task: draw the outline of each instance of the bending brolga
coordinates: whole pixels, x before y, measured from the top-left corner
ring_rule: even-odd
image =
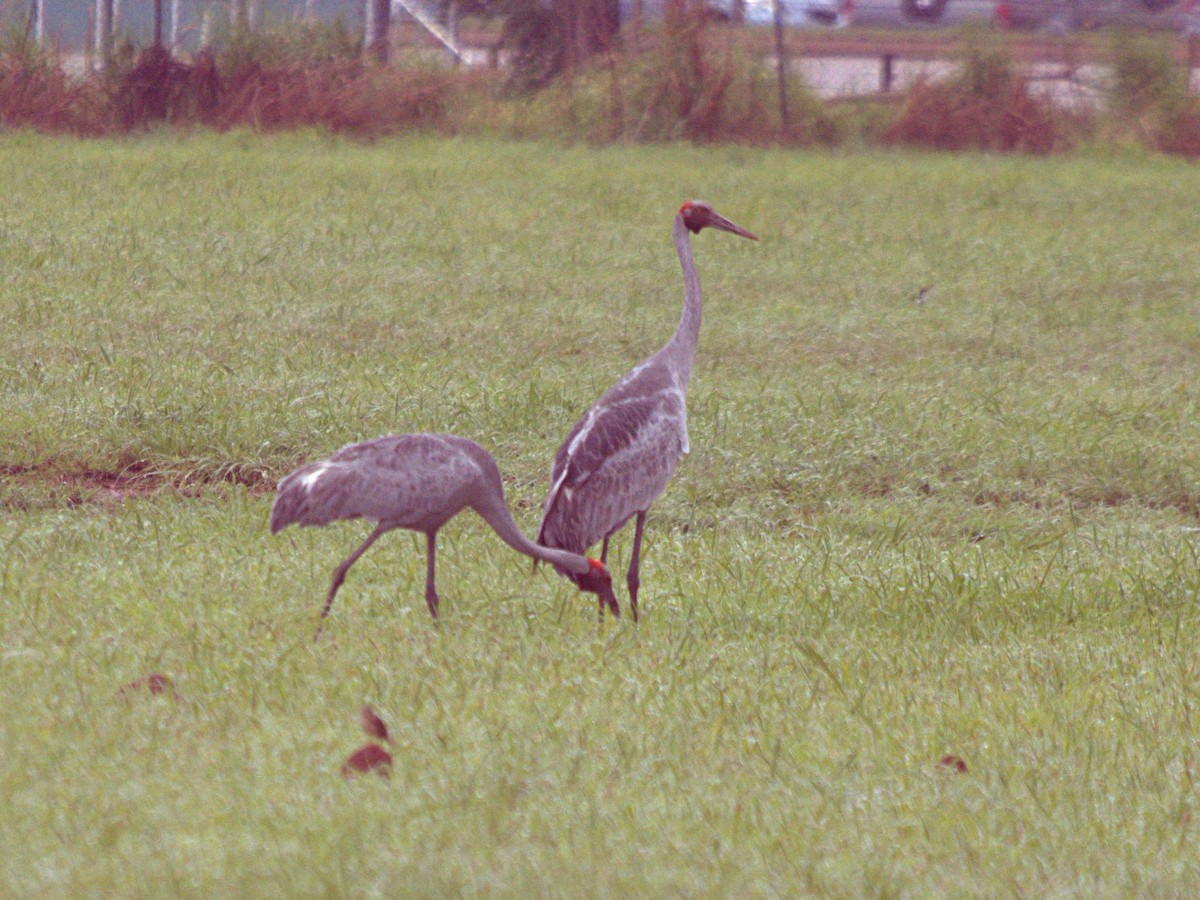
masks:
[[[610,538],[634,517],[635,529],[627,581],[633,618],[637,622],[640,554],[647,509],[665,488],[682,456],[689,450],[686,420],[686,394],[701,323],[702,300],[700,283],[693,260],[690,235],[709,226],[756,241],[758,237],[716,213],[706,202],[690,201],[683,204],[674,219],[673,236],[685,280],[685,298],[679,326],[668,343],[618,381],[574,426],[555,457],[537,543],[575,553],[585,553],[597,540],[604,540],[600,560],[606,563]],[[558,566],[559,573],[579,584],[577,574]]]
[[[552,564],[570,577],[581,590],[598,594],[598,601],[619,616],[609,573],[602,563],[579,554],[534,544],[519,530],[506,503],[500,473],[491,453],[472,441],[452,435],[410,434],[384,437],[347,446],[327,460],[303,466],[281,480],[269,520],[273,535],[294,522],[302,526],[322,526],[336,520],[362,518],[378,523],[364,542],[336,568],[321,614],[321,626],[349,569],[381,535],[392,529],[403,528],[423,533],[427,539],[427,563],[425,597],[431,615],[437,619],[439,600],[435,584],[436,535],[439,528],[466,507],[475,510],[507,544],[519,552]]]

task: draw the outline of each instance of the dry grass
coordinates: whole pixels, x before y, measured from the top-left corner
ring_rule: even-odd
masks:
[[[319,126],[332,132],[374,137],[415,128],[436,128],[445,122],[447,103],[463,80],[450,70],[422,69],[399,72],[350,61],[267,70],[255,66],[235,75],[224,88],[212,121],[221,129],[250,126],[267,131]]]
[[[1200,104],[1193,99],[1173,110],[1171,115],[1165,120],[1165,126],[1157,139],[1157,148],[1166,153],[1193,159],[1200,157]]]
[[[64,133],[85,136],[94,136],[110,132],[113,127],[111,102],[103,86],[94,80],[72,79],[57,65],[10,56],[0,56],[0,128],[26,128],[48,133]]]
[[[203,52],[189,63],[174,58],[154,46],[142,52],[127,71],[72,78],[56,63],[0,56],[0,126],[93,137],[141,130],[164,122],[181,126],[205,126],[223,130],[246,126],[265,131],[322,126],[332,132],[373,137],[415,128],[436,128],[444,124],[450,97],[473,83],[470,76],[438,68],[388,69],[342,59],[290,63],[269,67],[251,62],[223,75],[212,56]]]

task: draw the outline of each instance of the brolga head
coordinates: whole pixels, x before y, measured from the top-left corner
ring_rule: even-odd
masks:
[[[600,600],[605,604],[615,617],[620,618],[620,610],[613,590],[611,575],[606,567],[599,560],[588,558],[589,568],[586,573],[576,576],[574,580],[581,591],[597,594]]]
[[[707,202],[696,200],[689,200],[680,207],[679,214],[688,230],[694,233],[699,233],[703,228],[710,227],[729,232],[751,240],[758,240],[757,236],[735,224],[719,214]]]

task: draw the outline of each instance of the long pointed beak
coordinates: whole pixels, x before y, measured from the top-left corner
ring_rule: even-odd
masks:
[[[612,613],[615,618],[620,618],[620,609],[614,592],[611,586],[605,584],[598,592],[600,597]]]
[[[710,227],[714,227],[755,241],[759,240],[757,236],[747,230],[742,228],[719,214],[713,213],[711,220],[707,223]]]

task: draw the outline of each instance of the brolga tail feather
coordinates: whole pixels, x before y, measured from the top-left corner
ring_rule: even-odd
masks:
[[[303,526],[322,526],[339,519],[356,518],[363,514],[354,509],[354,501],[360,479],[357,472],[345,469],[330,461],[326,460],[304,466],[284,478],[278,485],[276,499],[271,509],[270,526],[273,534],[292,524]]]
[[[319,462],[306,465],[296,470],[280,481],[277,487],[277,495],[271,509],[270,520],[271,533],[275,534],[292,524],[301,523],[310,515],[309,501],[311,492],[305,488],[306,480],[313,474],[321,471],[326,462]]]

